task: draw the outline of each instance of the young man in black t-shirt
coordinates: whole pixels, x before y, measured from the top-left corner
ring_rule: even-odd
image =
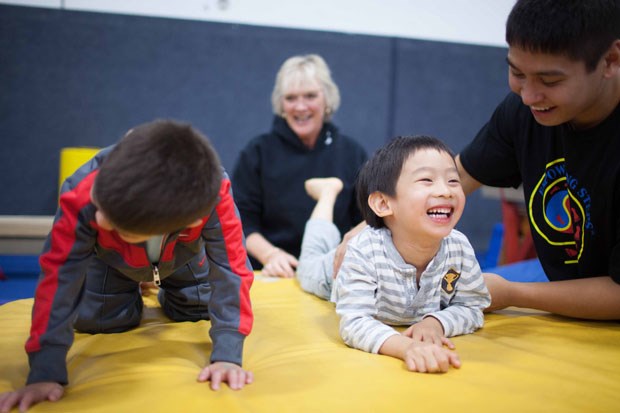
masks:
[[[521,0],[516,3],[507,20],[506,39],[509,45],[508,57],[510,94],[497,108],[490,120],[457,158],[464,189],[468,194],[483,184],[502,187],[523,185],[530,226],[539,259],[551,283],[514,283],[490,273],[486,278],[493,302],[489,310],[513,306],[534,308],[568,316],[593,319],[620,319],[620,0]]]

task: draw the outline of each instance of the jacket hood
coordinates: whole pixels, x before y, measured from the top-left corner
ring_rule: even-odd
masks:
[[[324,123],[314,148],[312,149],[307,148],[293,130],[289,126],[285,119],[279,116],[275,115],[273,120],[272,129],[273,133],[285,142],[295,148],[301,151],[307,152],[315,150],[331,145],[338,135],[338,128],[330,122],[324,122]]]

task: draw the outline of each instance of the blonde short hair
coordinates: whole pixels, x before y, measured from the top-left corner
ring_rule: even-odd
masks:
[[[330,70],[327,64],[322,57],[316,54],[309,54],[289,57],[282,65],[278,71],[271,99],[272,103],[273,111],[276,115],[282,116],[283,112],[282,98],[286,92],[284,89],[287,83],[294,79],[302,82],[307,79],[314,78],[321,86],[325,98],[326,108],[325,119],[328,119],[336,112],[340,105],[340,95],[339,90],[332,78]]]

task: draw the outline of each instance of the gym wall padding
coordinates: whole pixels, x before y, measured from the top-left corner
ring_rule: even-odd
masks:
[[[294,54],[319,53],[326,59],[341,90],[342,105],[334,120],[343,132],[358,139],[371,153],[393,135],[429,133],[446,140],[456,152],[469,142],[507,91],[505,48],[373,36],[172,19],[0,5],[0,184],[3,190],[0,215],[49,215],[55,213],[60,150],[65,147],[82,146],[104,147],[117,141],[132,126],[158,118],[171,118],[191,123],[212,139],[226,168],[231,171],[238,153],[249,139],[269,129],[272,118],[270,96],[277,69],[286,58]],[[499,204],[476,195],[470,198],[459,228],[468,235],[476,248],[485,248],[493,223],[500,219]]]

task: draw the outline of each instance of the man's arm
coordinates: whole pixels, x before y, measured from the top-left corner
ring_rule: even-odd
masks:
[[[484,274],[487,287],[491,294],[492,302],[487,311],[492,311],[512,306],[536,309],[570,317],[599,320],[620,320],[620,284],[616,283],[608,276],[561,281],[525,283],[508,281],[495,274]]]
[[[460,160],[460,154],[456,156],[455,161],[461,181],[462,188],[467,196],[482,186],[482,184],[471,176],[465,169],[462,164]]]
[[[357,225],[346,233],[343,238],[341,242],[336,249],[333,268],[333,278],[336,278],[337,275],[344,258],[348,242],[352,238],[363,230],[367,225],[364,220]]]

